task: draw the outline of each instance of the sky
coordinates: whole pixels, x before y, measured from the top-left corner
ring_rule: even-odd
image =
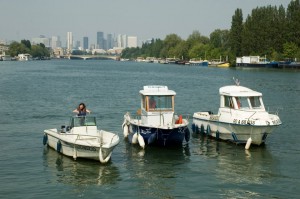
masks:
[[[88,36],[90,44],[96,42],[96,32],[101,31],[106,35],[109,33],[117,35],[120,34],[125,34],[129,36],[137,36],[139,41],[143,41],[152,38],[157,38],[164,39],[166,35],[175,33],[183,39],[187,39],[189,35],[198,30],[202,35],[207,36],[216,29],[230,29],[232,17],[238,7],[242,9],[244,21],[253,8],[271,5],[277,7],[281,5],[286,9],[291,0],[25,0],[0,0],[0,17],[1,21],[0,30],[0,41],[6,41],[26,39],[30,40],[41,35],[45,35],[47,37],[60,36],[62,42],[66,41],[67,32],[72,32],[75,41],[82,41],[83,36]]]

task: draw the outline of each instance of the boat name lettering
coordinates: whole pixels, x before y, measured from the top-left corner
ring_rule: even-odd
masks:
[[[219,120],[219,116],[215,115],[211,115],[210,118],[210,120]]]
[[[79,149],[91,151],[96,151],[96,148],[94,147],[84,146],[78,145],[77,144],[76,149]]]
[[[273,125],[279,125],[281,123],[279,119],[275,120],[272,120]]]
[[[235,124],[240,124],[244,125],[248,124],[251,125],[255,125],[255,121],[253,120],[244,120],[234,119],[233,122]]]
[[[141,130],[140,133],[143,134],[147,134],[151,133],[151,130],[149,129],[145,129],[147,130]]]

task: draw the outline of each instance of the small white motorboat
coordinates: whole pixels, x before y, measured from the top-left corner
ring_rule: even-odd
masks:
[[[56,129],[50,129],[44,130],[44,134],[43,143],[44,145],[48,144],[52,148],[61,153],[67,156],[72,156],[76,161],[76,158],[84,158],[98,160],[102,163],[107,163],[111,158],[112,153],[114,148],[118,145],[119,141],[119,136],[116,134],[102,130],[98,130],[96,123],[96,117],[90,116],[81,117],[77,116],[73,116],[70,121],[70,125],[66,127],[64,125],[60,130]]]
[[[122,126],[125,138],[129,137],[128,138],[129,142],[135,144],[139,143],[139,145],[143,148],[147,145],[170,146],[182,145],[184,139],[188,142],[190,137],[190,133],[188,127],[189,122],[187,116],[184,119],[182,115],[178,115],[174,113],[174,99],[176,94],[173,90],[169,90],[167,86],[162,86],[152,85],[150,86],[144,86],[140,92],[141,98],[141,109],[139,109],[137,115],[135,116],[127,112],[124,116],[124,121]]]
[[[251,144],[260,145],[265,142],[268,136],[275,128],[281,124],[281,121],[277,113],[271,114],[266,111],[262,98],[262,93],[254,91],[248,88],[241,86],[236,81],[237,85],[226,86],[219,88],[220,100],[220,105],[218,113],[214,114],[210,111],[196,112],[193,116],[193,122],[192,127],[193,131],[203,133],[218,139],[227,140],[237,143],[244,143],[247,150]]]

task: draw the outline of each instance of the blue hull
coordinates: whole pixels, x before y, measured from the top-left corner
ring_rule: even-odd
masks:
[[[128,139],[131,143],[134,132],[135,133],[140,133],[144,140],[146,145],[165,146],[182,146],[184,139],[187,143],[188,142],[190,138],[190,132],[187,126],[183,127],[176,128],[170,129],[165,129],[153,128],[142,126],[138,126],[130,123]]]
[[[269,63],[260,63],[262,64],[258,63],[237,63],[236,66],[239,67],[246,67],[261,68],[278,68],[278,62],[271,62]]]

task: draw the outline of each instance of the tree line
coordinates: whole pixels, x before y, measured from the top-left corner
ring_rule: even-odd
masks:
[[[9,46],[9,49],[7,53],[12,57],[18,56],[18,54],[26,54],[26,53],[30,54],[33,58],[37,58],[50,57],[50,53],[43,43],[42,43],[35,45],[31,45],[31,42],[28,40],[23,39],[25,40],[21,40],[21,42],[15,42],[17,41],[12,42]]]
[[[185,40],[175,34],[170,34],[166,36],[164,40],[158,39],[152,39],[152,41],[147,43],[143,43],[141,47],[124,49],[122,53],[122,58],[135,59],[138,57],[177,58],[187,60],[194,58],[199,59],[205,59],[209,60],[223,57],[223,60],[228,57],[228,61],[235,65],[235,57],[254,55],[266,56],[270,60],[296,59],[300,61],[300,5],[299,0],[292,0],[286,10],[281,4],[279,7],[270,5],[253,9],[244,22],[242,9],[236,9],[232,19],[230,30],[225,30],[217,29],[211,33],[209,37],[203,36],[199,31],[195,31]]]

